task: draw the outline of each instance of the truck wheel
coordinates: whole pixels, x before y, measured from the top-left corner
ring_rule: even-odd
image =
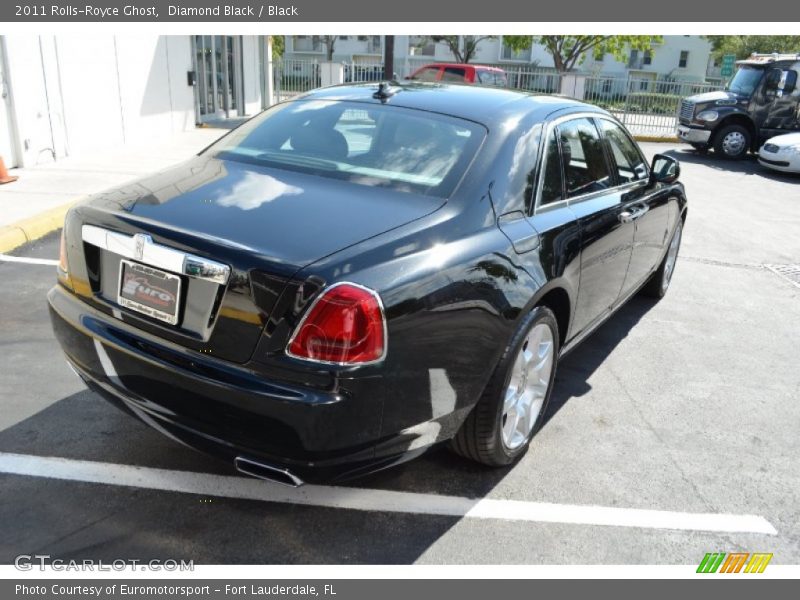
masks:
[[[693,148],[693,149],[702,154],[706,154],[709,150],[709,146],[707,144],[697,143],[690,143]]]
[[[746,128],[740,125],[733,124],[724,127],[716,134],[714,142],[714,149],[716,153],[727,159],[738,160],[746,156],[750,148],[751,142],[751,134]]]

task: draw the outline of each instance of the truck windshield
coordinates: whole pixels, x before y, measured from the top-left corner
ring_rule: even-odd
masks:
[[[729,83],[727,89],[734,93],[746,96],[751,96],[759,84],[764,73],[764,69],[748,67],[741,67],[736,73]]]

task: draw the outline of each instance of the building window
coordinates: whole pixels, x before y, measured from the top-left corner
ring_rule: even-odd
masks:
[[[501,53],[501,60],[508,60],[530,62],[532,53],[532,47],[518,51],[515,51],[504,43],[503,42]]]
[[[685,51],[681,51],[679,61],[679,68],[686,68],[688,63],[689,52],[684,50]]]
[[[350,38],[349,37],[348,35],[340,35],[339,37],[338,35],[338,40],[341,41],[346,41]]]
[[[431,57],[435,56],[435,52],[436,44],[427,36],[410,36],[409,44],[410,54],[417,56],[427,56]]]
[[[364,42],[368,41],[369,36],[361,35],[357,36],[357,38],[358,41]]]
[[[293,50],[296,52],[323,52],[322,43],[319,36],[299,35],[301,36],[293,36]]]
[[[644,54],[643,60],[643,64],[646,65],[651,65],[652,63],[652,54],[650,50],[646,50]]]

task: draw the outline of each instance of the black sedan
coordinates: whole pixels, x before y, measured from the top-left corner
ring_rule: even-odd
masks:
[[[65,222],[57,284],[48,295],[53,325],[70,364],[92,390],[168,436],[228,460],[244,473],[289,484],[341,480],[385,468],[446,442],[457,453],[486,465],[505,466],[519,458],[542,422],[560,357],[586,337],[637,291],[663,297],[675,267],[687,206],[676,160],[658,155],[649,167],[635,141],[607,111],[568,99],[496,89],[416,83],[342,86],[318,90],[265,110],[184,164],[96,196],[70,211]]]

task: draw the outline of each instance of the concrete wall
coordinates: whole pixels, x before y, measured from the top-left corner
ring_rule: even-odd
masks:
[[[9,78],[14,97],[15,113],[13,117],[18,135],[18,165],[28,166],[70,155],[120,144],[153,140],[194,127],[195,119],[193,88],[187,85],[186,74],[192,67],[190,38],[186,36],[68,35],[47,36],[9,35],[6,39]]]

